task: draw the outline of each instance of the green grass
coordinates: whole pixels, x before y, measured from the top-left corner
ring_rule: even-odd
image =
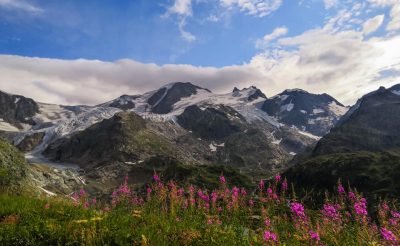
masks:
[[[148,187],[152,190],[146,194],[134,192],[124,183],[113,195],[112,203],[95,203],[87,194],[75,195],[76,203],[69,198],[54,198],[42,199],[4,194],[0,195],[0,245],[267,245],[390,245],[390,241],[384,239],[379,231],[381,227],[390,230],[398,239],[400,234],[400,223],[394,225],[389,223],[390,219],[400,220],[389,212],[396,211],[396,206],[391,204],[387,209],[379,208],[379,215],[375,221],[367,215],[357,214],[353,205],[361,200],[361,196],[357,194],[355,200],[346,197],[348,193],[328,197],[325,203],[337,206],[337,220],[326,215],[319,209],[314,210],[304,209],[304,217],[295,214],[293,204],[301,200],[293,194],[287,192],[281,182],[272,182],[263,189],[256,191],[255,195],[246,194],[235,188],[230,189],[224,184],[214,191],[217,198],[214,202],[211,191],[190,186],[183,189],[174,183],[164,184],[160,182],[154,182]],[[276,233],[277,237],[276,243],[263,237],[266,232]],[[318,233],[319,239],[312,238],[310,232]],[[267,193],[267,187],[271,189],[271,193]],[[264,223],[268,219],[270,224]]]

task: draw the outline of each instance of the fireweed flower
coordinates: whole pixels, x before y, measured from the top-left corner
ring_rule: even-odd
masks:
[[[305,218],[304,207],[301,203],[300,203],[295,202],[291,203],[291,210],[297,217],[301,218]]]
[[[86,191],[84,189],[80,189],[79,193],[79,197],[80,196],[82,197],[86,195]]]
[[[393,226],[397,225],[398,224],[397,219],[392,218],[390,219],[389,220],[389,224]]]
[[[348,198],[352,201],[356,199],[356,196],[354,192],[349,192],[348,194]]]
[[[221,184],[225,184],[226,182],[226,180],[224,176],[222,174],[219,178]]]
[[[367,208],[367,203],[365,198],[361,198],[359,201],[355,202],[354,207],[356,214],[365,216],[368,215]]]
[[[253,207],[254,206],[254,202],[251,198],[249,201],[250,202],[248,202],[250,207]]]
[[[184,188],[181,188],[177,190],[177,194],[179,197],[183,196],[184,192],[185,192]]]
[[[267,192],[270,196],[273,192],[272,187],[271,189],[270,186],[267,190]]]
[[[285,177],[284,181],[283,181],[281,186],[282,190],[282,191],[286,191],[288,188],[288,186],[286,178]]]
[[[339,215],[334,205],[330,204],[324,204],[323,207],[322,213],[327,217],[330,219],[336,219],[340,216]]]
[[[277,239],[277,234],[273,232],[269,231],[264,231],[263,237],[264,241],[268,242],[269,241],[277,242],[278,238]]]
[[[158,182],[160,182],[160,177],[156,174],[154,174],[153,177],[153,181]]]
[[[271,223],[270,219],[266,218],[264,222],[264,224],[267,228],[268,227],[272,224]]]
[[[146,190],[147,194],[151,194],[152,193],[152,189],[149,187],[148,186]]]
[[[385,228],[381,228],[381,230],[380,231],[383,238],[383,239],[392,243],[395,245],[397,245],[397,239],[395,235],[394,236],[393,232]]]
[[[318,233],[319,232],[309,231],[309,234],[311,239],[316,241],[320,241],[320,237]]]
[[[344,194],[345,192],[345,190],[341,183],[339,183],[338,186],[338,193],[340,194]]]
[[[278,174],[276,175],[275,176],[275,180],[277,183],[280,182],[281,178],[282,177]]]
[[[393,218],[400,218],[400,212],[392,211],[391,210],[391,214]]]
[[[265,185],[263,180],[260,180],[259,185],[259,189],[262,191],[263,190]]]
[[[215,204],[218,198],[218,195],[215,191],[211,193],[211,200],[213,204]]]

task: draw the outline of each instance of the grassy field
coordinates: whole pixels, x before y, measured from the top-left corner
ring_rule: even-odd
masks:
[[[111,196],[109,202],[101,202],[90,196],[82,189],[69,197],[47,198],[43,199],[3,194],[0,198],[0,245],[397,245],[400,234],[400,215],[394,203],[382,202],[377,208],[377,214],[371,219],[367,202],[361,195],[346,189],[339,183],[336,194],[326,198],[325,204],[319,209],[310,210],[304,207],[299,197],[289,191],[287,181],[278,176],[269,183],[260,182],[258,189],[252,191],[230,186],[224,176],[219,177],[220,187],[212,191],[199,189],[193,186],[179,187],[175,182],[163,183],[156,174],[153,183],[141,192],[132,191],[125,181]]]

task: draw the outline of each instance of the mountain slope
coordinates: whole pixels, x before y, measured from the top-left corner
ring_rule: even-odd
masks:
[[[5,189],[8,187],[12,187],[16,186],[26,177],[27,173],[27,169],[25,160],[22,154],[13,146],[4,140],[0,138],[0,185],[1,189]]]
[[[76,133],[67,138],[61,138],[47,148],[44,153],[47,156],[56,161],[77,163],[84,167],[100,165],[105,163],[120,162],[135,162],[142,161],[147,158],[154,155],[174,155],[174,148],[168,140],[147,129],[145,120],[136,114],[129,112],[122,112],[115,114],[112,118],[107,119],[95,124],[84,130]]]
[[[324,136],[330,129],[348,109],[332,97],[326,94],[312,94],[300,89],[294,89],[292,90],[287,90],[271,98],[266,100],[262,106],[262,109],[272,116],[276,117],[278,121],[286,124],[290,126],[294,126],[303,131],[309,132],[317,136]]]
[[[392,88],[387,90],[382,87],[377,91],[361,98],[356,105],[351,108],[348,115],[345,115],[343,120],[339,124],[340,126],[333,129],[318,143],[314,151],[314,155],[318,155],[330,153],[358,151],[364,150],[367,151],[382,151],[400,148],[400,130],[397,125],[400,121],[400,96],[392,92]]]
[[[318,190],[330,189],[340,179],[347,184],[371,195],[389,196],[398,197],[400,188],[400,133],[398,126],[400,119],[400,95],[393,92],[398,86],[388,89],[382,88],[361,98],[356,105],[352,107],[346,115],[331,132],[321,139],[310,153],[298,159],[298,163],[287,171],[286,175],[291,179],[296,181],[297,185]]]
[[[32,99],[17,95],[13,95],[0,91],[0,124],[3,124],[5,128],[7,123],[17,127],[17,128],[22,129],[23,125],[20,124],[29,124],[33,126],[34,122],[32,118],[35,114],[39,112],[38,104]]]

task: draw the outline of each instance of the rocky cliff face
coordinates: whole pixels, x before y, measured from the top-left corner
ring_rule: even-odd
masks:
[[[35,114],[39,112],[38,104],[32,99],[17,95],[13,95],[0,91],[0,115],[1,121],[2,121],[21,127],[17,124],[21,123],[32,124],[36,123],[31,119]]]

